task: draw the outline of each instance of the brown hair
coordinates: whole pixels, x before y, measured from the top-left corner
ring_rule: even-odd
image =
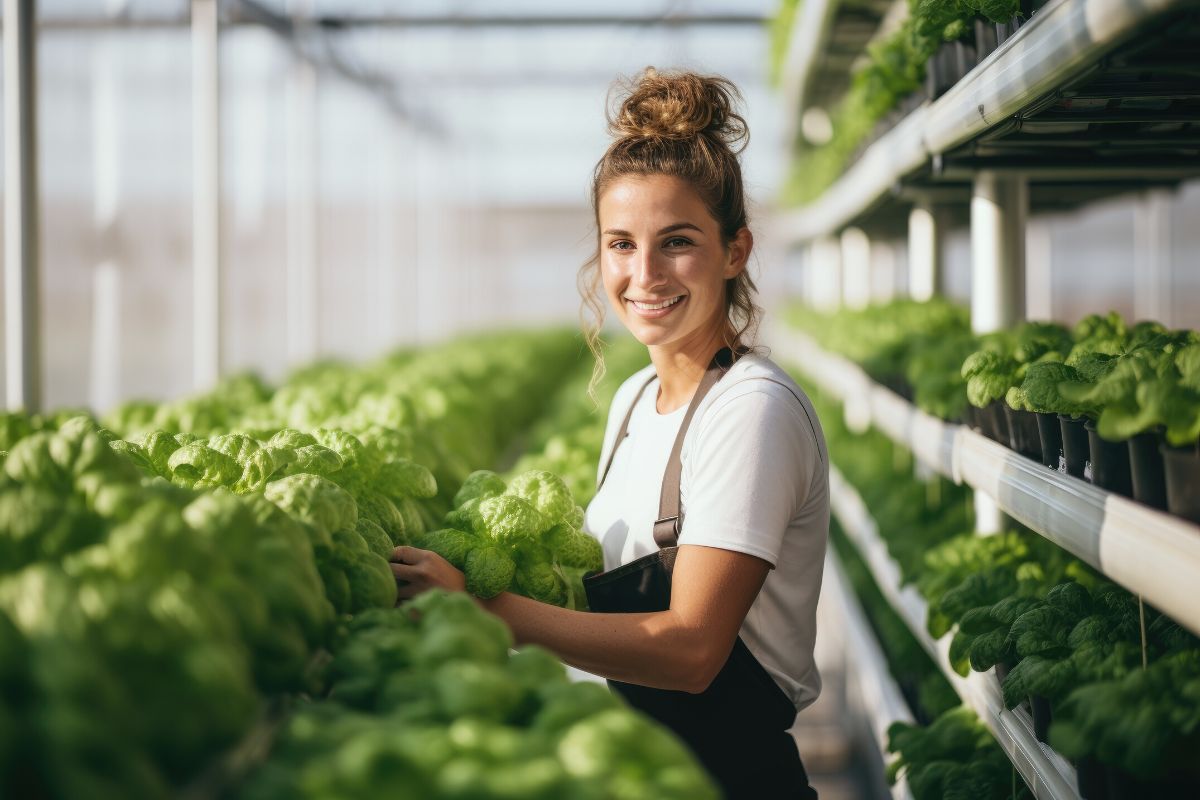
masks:
[[[665,175],[682,178],[694,187],[719,227],[722,242],[726,247],[748,223],[741,169],[738,157],[748,142],[749,132],[744,118],[735,112],[733,99],[742,97],[734,84],[724,77],[700,75],[692,72],[659,71],[649,66],[634,78],[617,81],[624,97],[614,109],[610,90],[607,117],[609,133],[617,137],[595,167],[590,197],[597,229],[595,252],[579,269],[578,284],[583,300],[581,315],[585,339],[596,360],[589,392],[595,399],[595,387],[606,371],[599,336],[604,317],[604,304],[600,294],[599,199],[612,183],[625,176]],[[725,309],[734,337],[725,343],[734,348],[747,346],[743,338],[754,337],[761,311],[755,302],[756,286],[745,268],[736,277],[726,280]]]

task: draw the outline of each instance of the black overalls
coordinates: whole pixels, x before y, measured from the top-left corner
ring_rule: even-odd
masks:
[[[797,715],[794,705],[738,636],[728,660],[707,690],[700,694],[652,688],[609,680],[609,685],[635,707],[667,726],[686,743],[730,799],[815,798],[791,735],[787,732]],[[726,347],[715,356],[691,401],[677,435],[663,478],[658,518],[653,533],[660,550],[611,571],[589,577],[584,582],[590,609],[596,612],[636,613],[668,610],[670,604],[671,578],[681,526],[680,501],[681,449],[687,429],[700,402],[733,362],[732,352]],[[649,381],[635,398],[617,436],[600,481],[602,485],[612,463],[613,455],[626,436],[630,417]]]

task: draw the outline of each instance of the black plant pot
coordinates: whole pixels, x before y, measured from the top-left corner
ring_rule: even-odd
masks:
[[[1038,412],[1036,416],[1043,463],[1049,469],[1065,472],[1065,460],[1062,443],[1061,424],[1056,414]]]
[[[1133,495],[1134,499],[1146,505],[1162,510],[1167,509],[1163,456],[1159,449],[1161,438],[1159,434],[1152,432],[1145,432],[1131,437],[1128,441],[1128,447]]]
[[[1200,446],[1194,446],[1184,449],[1172,448],[1162,444],[1160,451],[1164,460],[1167,506],[1170,513],[1200,524]]]
[[[1039,436],[1037,417],[1032,412],[1013,409],[1005,404],[1004,411],[1009,432],[1009,446],[1015,451],[1028,458],[1038,461],[1042,456],[1042,448]]]
[[[1128,497],[1133,497],[1130,469],[1129,451],[1127,441],[1113,442],[1100,437],[1094,422],[1088,421],[1085,425],[1088,437],[1090,460],[1090,481],[1101,488]]]
[[[968,404],[965,408],[962,415],[962,421],[964,425],[973,430],[977,431],[981,431],[980,409],[972,405]]]
[[[1090,452],[1084,418],[1074,418],[1060,413],[1059,417],[1066,473],[1072,476],[1083,479]]]
[[[1001,400],[995,400],[979,411],[981,417],[983,434],[989,438],[1007,447],[1009,446],[1009,438],[1008,425],[1004,410],[1007,404]]]
[[[975,50],[979,61],[982,62],[997,46],[996,25],[978,16],[974,21]]]
[[[1108,800],[1143,800],[1147,798],[1195,798],[1200,796],[1200,780],[1181,769],[1171,769],[1165,775],[1152,779],[1143,779],[1136,777],[1113,765],[1105,765],[1105,772],[1107,796]]]
[[[1048,730],[1052,719],[1051,704],[1045,696],[1037,694],[1030,694],[1029,700],[1035,736],[1039,742],[1047,743]]]
[[[1089,756],[1081,759],[1074,764],[1077,776],[1077,786],[1080,796],[1088,800],[1110,800],[1108,789],[1107,768],[1093,757]]]

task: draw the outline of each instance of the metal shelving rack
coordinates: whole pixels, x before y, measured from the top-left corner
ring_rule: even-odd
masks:
[[[835,469],[831,468],[830,484],[831,510],[866,562],[878,586],[918,640],[938,665],[965,704],[974,710],[995,737],[1038,800],[1060,800],[1079,797],[1075,772],[1071,765],[1051,748],[1035,739],[1031,715],[1019,708],[1009,712],[1004,706],[1000,686],[993,669],[985,673],[972,672],[965,678],[953,672],[948,655],[952,634],[935,641],[925,629],[927,605],[912,586],[901,586],[899,567],[888,554],[875,523],[858,494]]]
[[[887,753],[887,730],[893,722],[914,723],[914,718],[895,680],[891,674],[882,647],[874,633],[835,552],[831,548],[827,551],[822,589],[822,604],[827,604],[836,615],[839,623],[838,635],[847,653],[853,653],[855,669],[847,674],[847,690],[852,706],[861,714],[881,757]],[[893,800],[911,800],[912,795],[903,777],[890,788]]]
[[[1200,1],[1195,0],[1052,0],[940,97],[903,105],[914,109],[871,142],[832,185],[808,205],[777,215],[772,230],[788,247],[807,250],[805,260],[819,280],[809,285],[810,300],[823,307],[865,307],[871,299],[870,238],[908,236],[909,295],[923,301],[943,290],[943,240],[951,227],[968,225],[971,243],[971,323],[976,334],[1010,327],[1025,317],[1025,225],[1030,213],[1076,207],[1122,192],[1177,184],[1200,174]],[[999,529],[1002,511],[1077,556],[1199,634],[1200,610],[1193,598],[1200,581],[1200,528],[1038,465],[968,429],[932,417],[874,381],[853,363],[828,353],[807,337],[777,326],[764,337],[783,359],[842,402],[848,424],[857,430],[872,425],[911,450],[922,465],[976,490],[977,527],[984,533]],[[867,511],[851,488],[835,474],[831,481],[833,510],[869,565],[877,583],[968,704],[978,711],[1038,798],[1078,797],[1071,767],[1035,739],[1027,713],[1004,711],[995,675],[974,673],[965,680],[948,668],[948,639],[935,643],[925,631],[925,601],[910,587],[904,587]],[[837,0],[813,0],[798,16],[782,101],[790,119],[798,119],[812,98],[807,91],[831,47]]]
[[[860,368],[845,359],[827,353],[805,335],[776,328],[771,335],[776,351],[822,389],[845,403],[847,421],[860,430],[872,425],[913,452],[919,462],[959,484],[965,483],[993,500],[1002,511],[1079,558],[1200,635],[1200,606],[1195,601],[1195,587],[1200,585],[1200,527],[1113,494],[1071,476],[1055,472],[967,428],[932,417],[869,378]]]

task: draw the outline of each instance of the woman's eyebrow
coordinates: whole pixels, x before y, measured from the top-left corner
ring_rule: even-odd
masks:
[[[679,222],[666,227],[660,230],[656,235],[662,235],[679,230],[686,229],[694,230],[700,233],[704,233],[701,229],[692,223],[686,222]],[[602,232],[607,235],[632,236],[630,232],[619,229],[609,229]]]

